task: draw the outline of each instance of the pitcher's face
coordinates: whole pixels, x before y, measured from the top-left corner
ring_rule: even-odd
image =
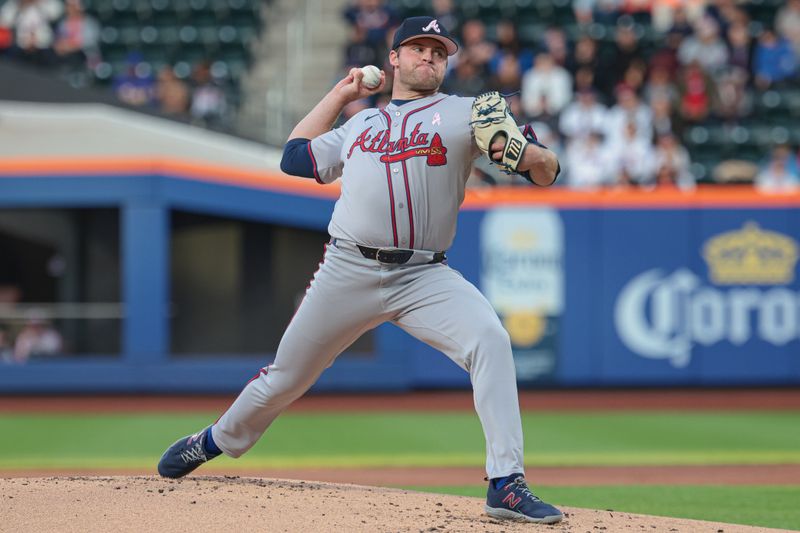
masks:
[[[399,84],[399,88],[421,93],[431,93],[436,91],[443,82],[447,64],[447,50],[437,39],[419,38],[402,45],[395,51],[390,51],[390,62],[395,69],[395,84]]]

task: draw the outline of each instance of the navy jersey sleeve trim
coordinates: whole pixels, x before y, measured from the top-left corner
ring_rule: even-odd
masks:
[[[288,141],[284,147],[283,154],[280,165],[281,170],[285,173],[291,175],[315,179],[321,183],[311,149],[309,139],[301,138],[296,138]]]
[[[312,163],[313,178],[320,184],[325,184],[322,180],[319,175],[317,162],[314,156],[313,151],[311,147],[310,140],[307,145],[307,151]]]
[[[530,124],[526,124],[522,131],[523,134],[530,143],[542,148],[547,149],[547,147],[538,141],[538,138]],[[530,171],[526,171],[517,173],[533,184],[537,185],[530,174]],[[561,170],[559,161],[557,164],[557,169],[553,181],[549,185],[554,184]]]

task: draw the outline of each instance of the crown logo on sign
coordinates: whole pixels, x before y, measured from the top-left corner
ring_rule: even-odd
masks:
[[[798,243],[791,238],[776,232],[763,230],[753,221],[745,223],[742,229],[723,233],[707,241],[703,250],[703,256],[708,265],[711,279],[714,283],[722,285],[745,284],[763,284],[774,285],[791,283],[794,279],[794,272],[798,257]]]

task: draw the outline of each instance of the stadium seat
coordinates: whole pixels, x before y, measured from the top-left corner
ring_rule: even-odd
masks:
[[[156,15],[161,15],[165,13],[172,12],[173,8],[169,0],[149,0],[149,3],[152,10]]]
[[[546,25],[539,23],[527,23],[518,27],[517,34],[519,39],[523,45],[530,47],[535,47],[540,43],[545,31],[548,27]]]
[[[183,25],[179,30],[178,36],[180,41],[181,45],[191,45],[195,44],[199,42],[199,33],[197,28],[193,25]]]
[[[785,104],[786,109],[793,117],[800,117],[800,89],[785,89],[779,91]]]

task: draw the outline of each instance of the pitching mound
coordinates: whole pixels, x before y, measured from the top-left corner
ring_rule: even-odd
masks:
[[[176,481],[150,477],[51,477],[0,479],[0,531],[29,532],[51,531],[88,533],[97,532],[216,532],[225,531],[320,532],[473,531],[488,532],[557,531],[581,533],[593,531],[747,533],[777,530],[604,511],[564,508],[567,518],[560,524],[549,526],[492,520],[483,514],[483,500],[476,498],[439,495],[365,486],[286,480],[230,477],[194,477]]]

